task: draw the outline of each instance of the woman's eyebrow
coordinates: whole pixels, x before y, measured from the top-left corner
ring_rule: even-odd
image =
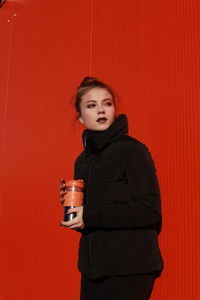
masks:
[[[92,100],[88,100],[84,103],[87,103],[91,101],[92,102],[96,102],[98,100],[94,100],[90,99]],[[111,98],[107,98],[103,99],[103,101],[108,100],[114,100]]]

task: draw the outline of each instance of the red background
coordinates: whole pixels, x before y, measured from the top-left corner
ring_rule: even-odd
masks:
[[[43,299],[79,299],[80,275],[77,269],[77,251],[80,233],[59,226],[59,222],[62,217],[62,208],[59,203],[59,179],[64,176],[67,180],[73,176],[73,161],[82,149],[81,134],[84,128],[80,124],[72,125],[75,113],[70,100],[83,77],[89,75],[96,76],[113,86],[117,92],[119,100],[119,113],[126,113],[129,119],[129,134],[143,141],[148,147],[155,161],[162,194],[163,222],[163,230],[159,238],[160,245],[165,263],[165,268],[162,275],[156,282],[152,300],[182,299],[180,300],[200,299],[200,258],[199,254],[200,242],[199,176],[200,160],[199,156],[200,40],[200,5],[198,0],[115,0],[55,1],[11,0],[6,2],[0,10],[0,35],[1,39],[0,54],[1,67],[0,72],[0,179],[0,241],[0,299],[6,300]]]

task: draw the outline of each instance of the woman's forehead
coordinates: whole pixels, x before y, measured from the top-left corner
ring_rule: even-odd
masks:
[[[113,98],[112,96],[106,89],[102,88],[93,88],[90,90],[82,96],[82,100],[87,101],[92,100],[96,101],[101,100],[107,100],[107,99],[111,100]]]

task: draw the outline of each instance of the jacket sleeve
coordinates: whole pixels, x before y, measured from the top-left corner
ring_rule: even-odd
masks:
[[[131,142],[127,155],[125,165],[125,171],[126,181],[131,194],[132,201],[129,203],[123,203],[115,204],[117,203],[85,205],[83,211],[83,221],[87,227],[98,227],[107,229],[122,228],[143,228],[155,225],[160,221],[161,215],[160,193],[159,184],[157,179],[155,166],[148,148],[143,143],[133,144]]]

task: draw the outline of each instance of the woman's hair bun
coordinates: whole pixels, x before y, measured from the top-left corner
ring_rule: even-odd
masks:
[[[99,80],[95,77],[87,77],[89,76],[85,77],[82,81],[80,85],[80,87],[87,86],[91,85],[97,82],[99,82]]]

